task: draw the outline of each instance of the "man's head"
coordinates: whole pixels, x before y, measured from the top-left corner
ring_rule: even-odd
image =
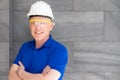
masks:
[[[30,27],[31,33],[35,40],[38,41],[43,40],[49,37],[50,33],[50,32],[53,28],[54,26],[53,19],[54,19],[51,8],[50,7],[48,4],[42,1],[38,1],[36,2],[32,5],[28,14],[27,15],[29,18]]]

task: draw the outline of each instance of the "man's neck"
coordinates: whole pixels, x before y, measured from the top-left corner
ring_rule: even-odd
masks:
[[[49,36],[44,39],[39,41],[35,41],[35,44],[36,48],[39,48],[48,40]]]

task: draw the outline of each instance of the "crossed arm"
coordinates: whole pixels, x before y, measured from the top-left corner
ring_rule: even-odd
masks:
[[[60,73],[60,72],[54,69],[52,69],[48,66],[45,67],[42,73],[38,74],[33,74],[25,71],[24,69],[24,65],[20,62],[19,63],[20,66],[19,66],[15,64],[12,65],[10,70],[9,73],[9,80],[58,80],[61,74]]]

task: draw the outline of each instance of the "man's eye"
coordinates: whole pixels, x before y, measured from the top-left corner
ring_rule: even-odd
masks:
[[[45,22],[41,22],[41,24],[48,24]]]

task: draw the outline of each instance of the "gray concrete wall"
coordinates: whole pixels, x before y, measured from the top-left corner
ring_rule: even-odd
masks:
[[[120,0],[44,0],[46,1],[50,4],[53,10],[54,15],[56,24],[54,29],[51,33],[55,39],[56,39],[62,43],[68,48],[69,54],[69,60],[67,68],[65,73],[64,80],[120,80],[120,27]],[[0,66],[0,80],[7,80],[7,74],[9,67],[9,62],[14,60],[15,57],[22,43],[28,40],[32,39],[29,29],[28,20],[26,16],[31,4],[38,0],[10,0],[10,2],[7,0],[0,0],[0,16],[1,14],[0,23]],[[10,30],[10,35],[9,33]]]
[[[9,53],[10,55],[9,48],[10,48],[9,45],[9,26],[10,28],[9,23],[9,0],[0,0],[0,80],[7,80],[7,78],[9,67]]]

